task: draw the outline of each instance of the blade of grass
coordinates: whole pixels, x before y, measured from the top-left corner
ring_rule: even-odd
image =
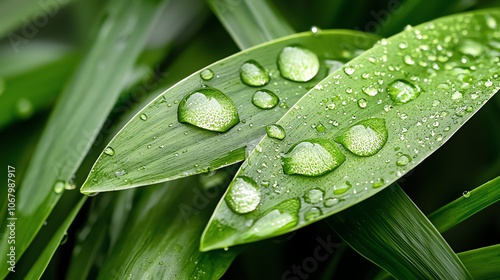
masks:
[[[431,221],[441,233],[446,231],[456,225],[475,214],[500,200],[500,177],[498,177],[478,187],[471,191],[464,192],[463,196],[431,213],[428,217]]]
[[[285,113],[289,105],[294,103],[311,87],[327,75],[328,69],[325,61],[334,59],[344,61],[363,50],[369,48],[377,38],[371,36],[365,37],[366,33],[342,31],[325,31],[315,35],[308,32],[294,35],[270,42],[226,58],[207,67],[215,76],[209,80],[203,80],[200,76],[201,71],[196,72],[167,90],[146,106],[118,133],[108,146],[113,151],[113,155],[103,152],[97,161],[81,189],[82,193],[100,192],[131,188],[206,172],[241,161],[245,158],[245,148],[252,149],[251,143],[265,135],[265,125],[275,122]],[[238,112],[241,122],[226,133],[219,133],[198,128],[191,125],[179,123],[177,115],[178,103],[187,94],[200,89],[204,85],[218,89],[233,100],[238,107]],[[300,44],[317,53],[322,63],[317,76],[306,83],[293,83],[280,76],[276,69],[275,57],[285,46]],[[273,109],[263,110],[252,104],[252,96],[259,87],[251,87],[242,83],[238,74],[240,66],[250,59],[257,60],[264,68],[269,69],[272,76],[271,81],[264,88],[279,94],[280,104]]]
[[[29,165],[20,187],[17,191],[17,219],[24,221],[18,224],[16,239],[17,259],[21,256],[58,200],[63,190],[59,189],[60,182],[67,182],[75,172],[123,87],[124,81],[141,51],[159,10],[167,1],[138,0],[130,3],[121,1],[112,1],[101,16],[97,18],[97,23],[102,23],[96,40],[84,57],[81,65],[55,108]],[[2,273],[7,272],[5,254],[1,258]],[[3,242],[0,246],[1,251],[7,251]],[[5,230],[2,234],[2,239],[8,234]]]
[[[106,258],[98,277],[98,279],[150,277],[156,279],[219,279],[228,267],[236,255],[236,250],[225,251],[221,250],[207,253],[198,252],[199,237],[208,218],[223,190],[219,187],[204,189],[196,176],[159,185],[138,190],[137,202],[127,224],[121,233],[115,247]]]
[[[490,280],[497,279],[500,274],[500,244],[490,246],[481,248],[459,253],[457,254],[467,268],[468,270],[475,279],[481,279],[483,280],[492,279]]]
[[[331,226],[337,233],[344,240],[359,253],[393,275],[397,279],[472,279],[464,265],[432,224],[397,184],[393,186],[368,199],[333,216],[329,220]]]
[[[247,158],[214,214],[202,237],[202,251],[251,242],[290,232],[347,208],[375,194],[401,177],[438,149],[486,102],[500,89],[500,70],[496,51],[487,44],[495,31],[489,23],[491,18],[500,21],[500,9],[468,13],[439,19],[403,32],[391,38],[381,40],[379,44],[351,61],[319,83],[307,93],[277,122],[287,133],[283,140],[265,136],[256,149]],[[233,186],[237,191],[241,177],[253,181],[254,207],[245,213],[239,213],[232,202]],[[464,72],[474,80],[465,84],[461,77]],[[481,69],[466,70],[473,65],[484,65]],[[478,52],[470,54],[470,44]]]
[[[212,9],[238,46],[242,49],[246,49],[262,43],[288,35],[293,34],[293,30],[283,18],[276,11],[267,0],[246,0],[240,1],[218,0],[207,0]]]
[[[86,197],[82,197],[74,207],[65,219],[63,224],[59,226],[58,230],[57,230],[48,244],[44,244],[44,249],[42,254],[38,258],[35,264],[31,268],[24,279],[40,279],[43,273],[47,267],[53,255],[61,243],[61,242],[67,233],[67,231],[71,224],[83,205],[86,200]]]

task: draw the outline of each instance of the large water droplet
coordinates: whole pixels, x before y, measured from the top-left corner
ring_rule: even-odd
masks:
[[[259,63],[254,60],[249,60],[244,63],[240,68],[240,77],[243,83],[250,86],[263,86],[270,82],[270,78],[269,74],[264,67],[262,67]]]
[[[212,70],[208,69],[205,69],[200,72],[200,76],[203,80],[207,81],[212,79],[214,76],[214,74]]]
[[[113,156],[115,153],[114,149],[111,147],[107,147],[106,149],[105,147],[104,154],[111,156]]]
[[[277,139],[281,140],[285,138],[286,137],[286,133],[283,127],[279,125],[276,124],[266,125],[266,132],[268,137]]]
[[[318,58],[315,53],[307,49],[300,46],[285,46],[279,55],[277,63],[281,74],[284,78],[294,81],[299,82],[306,82],[314,78],[318,73],[320,64]]]
[[[385,124],[385,120],[380,118],[371,118],[359,122],[347,129],[343,134],[336,138],[336,141],[342,144],[349,151],[358,156],[371,156],[377,153],[386,143],[388,136],[388,132]]]
[[[387,88],[387,92],[392,100],[396,105],[401,104],[405,104],[417,98],[420,94],[420,88],[405,80],[399,79],[390,83]]]
[[[345,160],[345,156],[340,151],[334,143],[324,139],[310,139],[297,143],[282,157],[283,163],[283,167],[285,174],[298,174],[308,176],[319,176],[327,173],[333,170],[342,164]]]
[[[253,94],[252,99],[252,103],[257,107],[263,109],[271,109],[277,106],[279,102],[279,97],[271,91],[270,90],[262,89],[263,90],[258,90]]]
[[[239,117],[237,109],[233,101],[219,90],[212,88],[201,88],[189,94],[181,100],[178,109],[178,118],[179,122],[188,123],[204,129],[213,131],[224,132],[228,130],[239,122]]]
[[[225,200],[230,209],[239,214],[243,214],[251,212],[255,210],[260,203],[261,197],[257,184],[254,180],[248,177],[244,176],[238,176],[232,183],[229,187],[228,193],[225,197]]]

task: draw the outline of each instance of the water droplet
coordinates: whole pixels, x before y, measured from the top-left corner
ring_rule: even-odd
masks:
[[[280,232],[284,231],[296,225],[298,221],[297,213],[300,207],[300,200],[295,198],[296,199],[290,199],[280,203],[273,209],[269,211],[255,222],[245,235],[245,238],[250,238],[254,236],[260,236],[258,237],[267,236]]]
[[[340,201],[336,198],[329,198],[325,200],[324,205],[326,207],[331,207],[339,202]]]
[[[204,80],[206,81],[211,80],[214,76],[214,72],[211,70],[209,69],[205,69],[200,72],[200,77]]]
[[[415,63],[415,62],[411,56],[409,55],[405,55],[403,58],[404,63],[408,65],[414,65]]]
[[[17,102],[16,106],[17,112],[19,116],[20,117],[25,119],[31,117],[32,113],[33,115],[34,110],[32,102],[29,99],[25,98],[20,98]]]
[[[326,127],[321,123],[319,123],[315,128],[317,132],[322,133],[326,132]]]
[[[390,96],[391,100],[396,104],[405,104],[417,98],[420,94],[420,88],[405,80],[399,79],[390,83],[387,88],[387,92]]]
[[[312,26],[311,28],[311,32],[314,34],[317,34],[318,33],[320,29],[316,26]]]
[[[380,178],[380,179],[374,182],[373,181],[372,188],[379,188],[385,185],[385,183],[384,179]]]
[[[239,122],[239,117],[237,109],[233,101],[228,97],[218,90],[213,88],[201,88],[189,94],[181,100],[178,109],[178,118],[179,122],[192,124],[193,125],[211,131],[224,132],[228,130]]]
[[[462,98],[462,93],[461,93],[457,91],[453,93],[451,97],[452,100],[457,100]]]
[[[488,80],[485,82],[485,86],[488,87],[492,86],[493,84],[494,83],[490,80]]]
[[[258,90],[253,94],[252,99],[252,103],[257,107],[261,109],[271,109],[277,106],[279,102],[279,97],[271,91],[264,89],[260,89],[262,90]]]
[[[309,139],[295,144],[286,154],[282,156],[284,173],[289,175],[294,174],[298,174],[308,176],[319,176],[327,173],[333,170],[342,164],[345,160],[345,156],[340,151],[334,143],[324,139]]]
[[[286,137],[286,133],[283,127],[279,125],[276,124],[266,125],[266,132],[268,137],[281,140],[285,138]]]
[[[147,116],[147,115],[143,113],[140,115],[140,119],[144,121],[146,121],[148,117]]]
[[[468,55],[475,57],[480,56],[484,51],[483,45],[478,42],[469,39],[465,39],[460,43],[457,50],[463,54]]]
[[[319,70],[319,62],[318,58],[315,53],[307,49],[300,46],[286,46],[279,54],[277,63],[281,74],[284,78],[294,81],[299,82],[306,82],[314,78],[317,74]]]
[[[333,192],[335,195],[339,195],[343,194],[352,187],[352,185],[349,181],[345,181],[345,182],[338,184],[334,185]]]
[[[68,234],[69,233],[65,232],[61,240],[59,245],[63,245],[67,242],[68,238]]]
[[[308,211],[306,212],[304,218],[305,216],[306,221],[312,221],[317,219],[322,214],[320,209],[315,207],[313,207]]]
[[[362,98],[357,101],[359,107],[362,108],[366,108],[367,104],[367,103],[366,99]]]
[[[344,72],[349,76],[352,75],[355,71],[355,69],[349,66],[347,66],[344,68]]]
[[[406,154],[404,154],[400,156],[396,162],[396,165],[399,166],[405,166],[409,163],[410,163],[412,158],[410,158],[412,157]]]
[[[464,191],[462,194],[463,197],[465,198],[469,198],[471,194],[470,193],[469,191]]]
[[[251,212],[255,210],[260,203],[261,197],[257,184],[254,180],[248,177],[244,176],[239,176],[233,181],[229,187],[228,193],[225,197],[225,200],[230,209],[239,214],[243,214]]]
[[[65,182],[61,181],[57,181],[54,185],[53,189],[56,194],[58,194],[62,193],[65,188]]]
[[[313,204],[320,203],[323,199],[323,191],[322,191],[318,189],[312,189],[306,194],[304,198],[307,203]]]
[[[104,154],[111,156],[113,156],[115,153],[114,149],[111,147],[107,147],[106,149],[105,147]]]
[[[122,176],[126,174],[127,172],[124,170],[121,170],[117,171],[114,173],[117,178]]]
[[[388,133],[384,119],[378,118],[371,118],[359,122],[347,129],[343,134],[336,138],[336,141],[342,144],[349,151],[358,156],[371,156],[377,153],[385,144],[388,137]]]
[[[497,23],[495,18],[490,15],[485,15],[485,18],[487,26],[491,29],[496,29],[497,27]]]
[[[378,92],[379,91],[375,88],[370,86],[371,87],[363,87],[362,89],[363,93],[364,93],[370,96],[375,96]]]
[[[240,68],[240,77],[242,82],[247,85],[252,86],[263,86],[269,83],[270,77],[268,71],[257,62],[254,60],[249,60],[244,63]]]

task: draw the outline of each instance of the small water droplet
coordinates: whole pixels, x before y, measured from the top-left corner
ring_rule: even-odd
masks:
[[[343,194],[352,187],[352,185],[349,181],[345,181],[338,184],[335,184],[333,190],[334,195],[339,195]]]
[[[311,28],[311,32],[314,34],[316,34],[321,30],[316,26],[312,26]]]
[[[304,198],[307,203],[314,204],[321,203],[319,202],[323,201],[323,191],[322,191],[318,189],[312,189],[306,194]]]
[[[317,132],[322,133],[326,132],[326,127],[321,123],[319,123],[315,128]]]
[[[294,174],[298,174],[308,176],[319,176],[330,172],[342,164],[345,160],[345,156],[340,151],[334,143],[324,139],[312,139],[308,140],[302,141],[293,146],[287,153],[282,156],[284,173],[289,175]]]
[[[405,80],[399,79],[390,83],[387,88],[387,92],[393,102],[397,105],[401,104],[405,104],[417,98],[420,94],[420,88],[409,82]]]
[[[298,82],[306,82],[314,78],[318,73],[320,64],[317,55],[311,51],[307,49],[300,46],[287,46],[279,53],[277,64],[278,64],[278,68],[282,76],[287,79]]]
[[[230,209],[239,214],[243,214],[251,212],[255,210],[259,204],[261,199],[260,191],[256,182],[252,179],[248,177],[244,176],[239,176],[233,181],[229,187],[228,193],[225,197],[225,200]]]
[[[366,99],[362,98],[358,100],[357,103],[360,108],[365,108],[367,107],[367,103]]]
[[[178,118],[179,122],[192,124],[193,125],[207,130],[221,132],[225,132],[234,126],[239,122],[239,117],[237,109],[233,101],[219,90],[212,88],[201,88],[189,94],[181,100],[178,109]]]
[[[61,181],[57,181],[54,185],[53,189],[56,194],[59,194],[63,192],[65,188],[65,182]]]
[[[117,178],[122,176],[126,174],[127,172],[124,170],[121,170],[117,171],[114,173]]]
[[[371,87],[363,87],[362,89],[363,93],[364,93],[370,96],[374,96],[377,95],[378,91],[376,88],[369,86]]]
[[[266,125],[266,132],[268,137],[281,140],[285,138],[286,137],[286,133],[284,128],[281,126],[277,124]]]
[[[306,221],[312,221],[317,219],[322,214],[320,209],[315,207],[313,207],[305,213],[304,218],[305,216]]]
[[[468,55],[475,57],[479,56],[484,52],[484,48],[481,43],[469,39],[465,39],[460,43],[457,50],[463,54]]]
[[[491,80],[487,80],[484,85],[487,87],[489,87],[493,85],[493,82]]]
[[[259,90],[258,90],[253,94],[252,99],[252,103],[257,107],[261,109],[271,109],[277,106],[279,102],[279,98],[276,94],[269,90],[263,89]]]
[[[263,86],[269,83],[270,77],[268,71],[257,62],[254,60],[249,60],[244,63],[240,68],[240,77],[242,82],[247,85],[252,86]]]
[[[372,188],[379,188],[385,185],[385,183],[384,179],[380,178],[380,179],[376,181],[372,184]]]
[[[456,91],[452,94],[451,99],[453,100],[457,100],[462,98],[462,93],[461,93],[457,91]]]
[[[404,63],[408,65],[414,65],[415,63],[415,62],[411,56],[409,55],[405,55],[403,58]]]
[[[409,163],[410,163],[412,159],[411,156],[407,155],[408,154],[404,154],[400,156],[396,162],[396,165],[399,166],[405,166]]]
[[[139,116],[141,120],[146,121],[148,117],[147,116],[146,114],[142,113],[143,114],[139,114],[141,115]]]
[[[104,154],[111,156],[113,156],[115,153],[114,149],[111,147],[107,147],[106,149],[105,147]]]
[[[343,69],[344,71],[348,76],[352,75],[355,71],[355,69],[353,67],[347,66]]]
[[[326,207],[331,207],[339,202],[340,201],[336,198],[329,198],[325,200],[324,205]]]
[[[469,198],[471,194],[470,193],[469,191],[464,191],[462,194],[463,197],[465,198]]]
[[[336,138],[337,142],[341,143],[344,147],[355,155],[360,156],[371,156],[377,153],[385,144],[388,137],[388,133],[384,119],[378,118],[371,118],[359,122],[349,128],[341,135]]]
[[[204,80],[206,81],[211,80],[214,76],[214,72],[211,70],[209,69],[205,69],[200,72],[200,77]]]

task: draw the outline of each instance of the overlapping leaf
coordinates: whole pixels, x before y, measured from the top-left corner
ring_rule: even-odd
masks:
[[[500,10],[487,10],[439,19],[407,30],[389,39],[382,39],[378,45],[352,61],[318,84],[290,109],[278,123],[286,130],[287,137],[282,140],[265,137],[244,163],[213,216],[202,237],[202,250],[206,250],[259,240],[291,231],[349,207],[373,195],[399,178],[427,157],[451,137],[500,87],[499,34],[496,28],[500,18]],[[231,197],[238,188],[251,196],[240,195],[239,203],[246,206],[245,211],[227,205],[239,202]],[[243,184],[241,180],[253,181],[253,187]],[[345,163],[339,155],[339,150],[345,157]]]
[[[245,158],[245,149],[252,149],[252,143],[259,140],[265,133],[265,125],[276,121],[309,89],[327,75],[329,66],[338,65],[370,47],[377,40],[374,36],[352,31],[327,31],[317,34],[307,32],[286,37],[242,52],[211,65],[206,68],[191,75],[166,91],[139,112],[116,136],[110,143],[108,149],[99,157],[81,191],[87,193],[109,191],[130,188],[178,178],[209,171],[241,161]],[[177,117],[179,102],[188,94],[203,87],[214,88],[228,96],[237,106],[240,122],[225,133],[204,130],[188,124],[180,124]],[[316,77],[305,83],[296,83],[283,78],[278,72],[276,60],[277,56],[284,47],[298,44],[316,53],[320,61],[320,69]],[[239,72],[241,65],[250,60],[256,61],[270,74],[270,82],[264,86],[252,87],[242,83]],[[269,110],[260,109],[252,104],[252,95],[259,89],[267,89],[273,91],[280,99],[279,105]],[[200,75],[203,70],[206,76],[204,80]]]

